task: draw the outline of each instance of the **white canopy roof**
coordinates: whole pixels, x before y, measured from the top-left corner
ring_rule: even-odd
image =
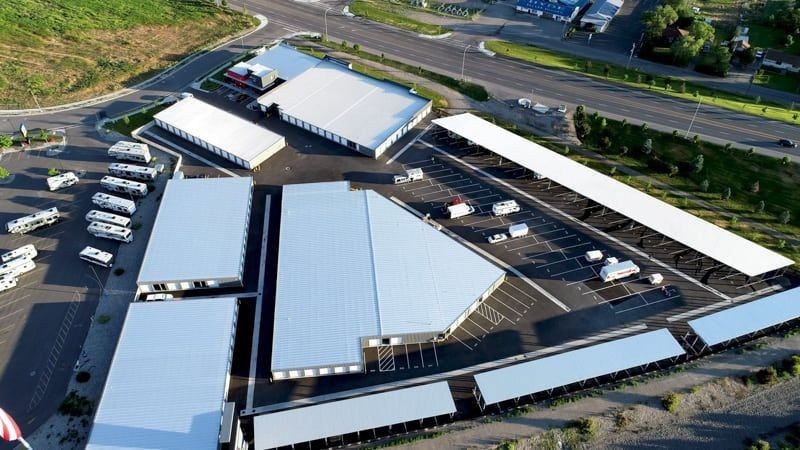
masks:
[[[694,331],[707,345],[712,346],[773,326],[796,319],[800,316],[800,287],[776,294],[687,322]]]
[[[86,449],[94,450],[118,450],[149,449],[172,450],[217,450],[223,406],[226,396],[232,345],[236,324],[237,298],[215,298],[177,301],[131,303],[111,365]]]
[[[749,276],[754,276],[792,265],[792,260],[743,238],[592,169],[471,114],[467,113],[434,120],[436,124],[530,170],[535,172],[625,216]]]
[[[254,417],[255,447],[260,450],[308,442],[314,440],[421,419],[454,413],[456,409],[447,382],[439,382],[419,386],[288,410]]]
[[[683,350],[666,328],[653,331],[552,356],[481,373],[474,376],[485,404],[493,404],[509,400],[636,367],[685,354]]]

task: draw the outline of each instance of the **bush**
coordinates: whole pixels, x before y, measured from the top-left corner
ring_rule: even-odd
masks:
[[[584,438],[584,439],[588,440],[594,437],[597,431],[598,427],[597,421],[594,418],[590,417],[579,420],[576,424],[576,427],[579,432]]]
[[[133,230],[137,230],[141,229],[142,225],[142,223],[140,222],[135,222],[131,225],[131,229]]]
[[[102,314],[104,315],[100,315],[96,320],[98,324],[103,324],[108,323],[111,319],[112,318],[108,315]]]
[[[793,376],[800,376],[800,355],[794,355],[788,358],[783,361],[783,368],[785,372]]]
[[[499,443],[499,444],[497,448],[499,450],[515,450],[517,447],[517,441],[504,440]]]
[[[125,269],[120,267],[116,268],[113,272],[115,276],[120,276],[125,273]]]
[[[778,378],[777,370],[772,366],[759,370],[756,375],[756,380],[761,384],[770,384],[776,382]]]
[[[667,394],[663,397],[661,401],[664,408],[669,412],[675,414],[678,410],[680,405],[681,399],[679,394],[672,392]]]
[[[1,166],[0,167],[0,180],[6,179],[6,178],[10,177],[11,173],[5,168]]]
[[[770,450],[770,446],[769,442],[763,440],[751,441],[753,440],[748,440],[747,446],[747,450]]]
[[[58,408],[59,414],[75,417],[79,417],[92,414],[92,403],[85,397],[79,394],[73,389],[64,399]]]
[[[90,373],[86,371],[81,371],[77,373],[75,378],[77,383],[85,383],[89,381],[91,377]]]
[[[13,144],[13,140],[12,136],[6,135],[0,135],[0,148],[8,148],[12,146]]]
[[[47,173],[48,177],[51,177],[56,176],[60,174],[60,170],[59,170],[56,168],[50,168]]]

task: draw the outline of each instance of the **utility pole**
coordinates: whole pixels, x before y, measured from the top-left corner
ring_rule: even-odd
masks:
[[[328,12],[333,8],[331,7],[330,7],[324,11],[324,26],[325,32],[323,37],[323,41],[327,41],[328,39],[328,33],[327,16]]]
[[[629,58],[626,65],[626,70],[628,69],[630,64],[635,50],[636,44],[636,42],[633,42],[630,51]]]
[[[464,49],[462,57],[461,79],[461,81],[465,81],[464,71],[465,69],[465,59],[467,50],[471,47],[471,44]]]

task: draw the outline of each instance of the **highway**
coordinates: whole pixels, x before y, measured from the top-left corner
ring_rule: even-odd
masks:
[[[795,126],[714,107],[712,99],[704,98],[702,104],[661,96],[645,90],[630,89],[577,74],[560,72],[500,57],[490,57],[475,50],[479,39],[456,36],[446,39],[427,39],[380,24],[341,15],[337,6],[327,13],[328,31],[331,38],[359,44],[367,50],[459,78],[465,47],[471,45],[466,54],[465,65],[465,78],[486,86],[495,98],[507,100],[534,95],[538,101],[554,104],[564,103],[573,107],[579,104],[612,118],[625,118],[632,123],[646,122],[653,128],[684,133],[692,122],[691,135],[698,134],[705,139],[716,142],[732,142],[741,147],[756,147],[759,152],[776,156],[790,155],[796,159],[797,150],[780,148],[775,143],[779,138],[800,139],[800,133]],[[194,79],[242,50],[241,41],[205,55],[184,67],[171,76],[143,90],[109,102],[69,111],[31,116],[26,119],[27,128],[42,126],[49,128],[93,124],[99,111],[104,111],[109,117],[119,114],[168,94],[180,91]],[[326,5],[282,0],[247,0],[247,8],[250,13],[266,15],[269,19],[269,25],[245,39],[244,47],[254,46],[294,31],[323,31]],[[0,122],[0,132],[19,125],[21,118],[2,118]],[[233,1],[231,6],[240,7],[242,2]]]

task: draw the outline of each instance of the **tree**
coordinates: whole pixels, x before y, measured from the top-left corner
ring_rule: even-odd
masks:
[[[605,64],[603,68],[603,72],[605,77],[608,78],[611,70],[609,65],[607,64]]]
[[[0,135],[0,148],[8,148],[12,146],[13,144],[13,140],[12,136],[6,135]]]
[[[764,200],[760,200],[756,208],[755,212],[760,214],[764,212],[765,211],[765,207],[766,205]]]
[[[604,150],[608,150],[611,148],[612,142],[609,136],[605,135],[601,137],[600,142],[600,147]]]
[[[622,146],[620,149],[620,154],[623,156],[627,155],[629,152],[629,147],[625,146]]]
[[[789,47],[793,45],[794,43],[794,39],[792,35],[791,34],[787,34],[784,38],[784,45],[785,47]]]
[[[674,164],[670,164],[669,167],[669,176],[672,177],[678,174],[679,172],[679,168],[678,166]]]
[[[221,6],[227,8],[228,6],[228,0],[222,0],[221,2]]]
[[[129,125],[130,123],[130,119],[128,115],[125,115],[123,118],[123,122],[125,125]]]
[[[687,65],[692,59],[696,57],[703,45],[704,41],[699,40],[693,36],[689,35],[684,37],[681,39],[674,42],[671,47],[671,50],[674,62],[679,65]]]
[[[703,192],[707,192],[709,188],[710,184],[709,180],[707,179],[703,179],[700,184],[700,188]]]
[[[588,136],[591,132],[591,127],[587,121],[581,121],[575,124],[576,133],[579,139],[583,139]]]
[[[592,61],[590,60],[586,60],[585,63],[585,71],[588,72],[591,70],[592,66]]]
[[[612,166],[609,170],[609,175],[613,177],[616,173],[617,172],[617,168],[616,166]]]
[[[653,148],[653,144],[652,139],[647,138],[645,141],[642,149],[643,153],[648,154],[648,155],[652,153]]]
[[[1,166],[0,167],[0,180],[8,179],[7,178],[11,175],[9,171],[5,168]]]
[[[701,45],[708,41],[713,41],[715,31],[713,27],[705,22],[696,20],[692,24],[689,30],[691,36],[701,42]]]
[[[571,150],[569,146],[567,145],[565,145],[563,154],[566,155],[568,155],[569,154]]]
[[[583,105],[578,105],[575,110],[576,114],[583,114],[585,111],[585,106]]]
[[[664,4],[671,6],[680,18],[690,18],[694,17],[694,13],[691,9],[690,0],[667,0]]]
[[[357,53],[360,49],[360,45],[356,43],[353,44],[353,48]]]
[[[645,122],[643,122],[641,126],[641,128],[642,132],[646,132],[648,129],[648,124]]]
[[[731,188],[730,187],[726,187],[723,191],[721,195],[721,198],[724,200],[728,200],[731,198],[732,192]]]
[[[789,211],[790,210],[784,210],[780,213],[779,217],[779,221],[784,224],[788,224],[791,219],[791,215]]]
[[[724,149],[726,153],[730,153],[732,149],[732,144],[730,143],[726,143],[724,147]]]
[[[678,20],[678,14],[672,6],[668,5],[661,5],[652,10],[645,13],[643,17],[643,22],[645,25],[647,34],[651,38],[659,37],[667,27]]]
[[[712,67],[715,73],[721,76],[726,76],[730,68],[731,53],[727,47],[723,46],[715,46],[712,50],[711,56],[713,61],[712,63]]]
[[[747,65],[752,64],[755,60],[755,49],[751,47],[743,51],[739,52],[739,60],[742,64]]]
[[[750,188],[750,192],[754,193],[758,193],[760,189],[760,182],[757,180],[751,184]]]
[[[791,160],[788,156],[784,156],[781,160],[782,165],[788,165],[791,161]]]
[[[704,157],[702,154],[698,154],[692,161],[691,165],[694,173],[699,173],[703,170],[704,162]]]
[[[602,118],[600,124],[601,128],[606,128],[607,126],[607,122],[606,118]]]
[[[739,222],[739,220],[738,216],[731,216],[729,221],[731,226],[735,227]]]
[[[751,155],[755,154],[755,149],[752,147],[750,147],[747,151],[747,156],[753,156]]]

